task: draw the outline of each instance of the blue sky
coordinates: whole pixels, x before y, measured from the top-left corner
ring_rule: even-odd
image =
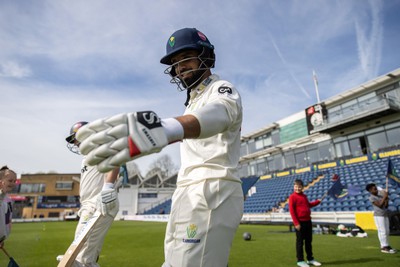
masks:
[[[24,1],[0,0],[0,148],[0,165],[7,164],[19,174],[55,171],[72,173],[79,171],[80,157],[67,151],[65,139],[72,124],[81,120],[87,121],[124,112],[152,110],[164,117],[178,116],[184,111],[185,92],[178,92],[163,72],[166,67],[158,62],[164,54],[166,41],[171,33],[183,27],[195,27],[205,33],[214,45],[217,59],[215,73],[232,82],[241,93],[244,107],[243,135],[300,111],[317,101],[311,72],[315,70],[318,77],[320,100],[326,99],[376,77],[399,68],[400,56],[398,49],[400,42],[400,1],[356,0],[319,1],[315,0],[242,0],[164,1],[94,0]],[[175,163],[179,165],[179,145],[174,143],[159,154],[143,158],[136,161],[143,175],[147,171],[149,164],[163,154],[169,154]]]

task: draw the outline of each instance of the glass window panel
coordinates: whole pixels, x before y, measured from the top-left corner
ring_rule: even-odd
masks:
[[[340,111],[341,107],[339,106],[334,106],[336,107],[332,107],[328,109],[328,113],[334,113]]]
[[[309,166],[311,162],[312,163],[320,161],[319,154],[317,149],[315,149],[307,151],[307,160]]]
[[[272,157],[268,157],[270,158],[267,158],[267,162],[268,170],[271,171],[271,172],[276,170],[274,166],[274,162]]]
[[[356,139],[349,140],[349,144],[350,148],[351,151],[353,156],[359,156],[363,155],[362,149],[359,138],[354,138]]]
[[[306,156],[305,152],[297,152],[299,153],[295,153],[296,166],[297,168],[302,167],[308,166],[307,165]]]
[[[249,169],[249,175],[256,175],[256,169],[257,167],[255,163],[253,161],[251,164],[250,162]]]
[[[350,149],[347,141],[343,142],[342,142],[335,144],[335,146],[337,157],[342,157],[350,155]]]
[[[285,166],[286,168],[295,167],[295,160],[294,153],[292,152],[286,152],[284,156],[285,164]]]
[[[257,167],[257,175],[262,175],[266,173],[266,164],[267,166],[266,160],[260,160],[259,162],[258,160]]]
[[[276,131],[272,132],[272,145],[279,145],[280,143],[279,131]]]
[[[73,184],[72,182],[56,182],[55,188],[57,189],[72,190]]]
[[[387,131],[388,142],[389,146],[393,146],[398,145],[400,144],[400,128],[396,128]]]
[[[255,144],[254,140],[249,140],[248,145],[248,150],[249,154],[256,152]]]
[[[240,152],[240,156],[244,156],[248,154],[247,151],[247,143],[242,143],[241,145]]]
[[[358,97],[358,101],[361,102],[368,99],[372,98],[377,95],[376,94],[375,92],[371,92],[371,93]]]
[[[342,105],[342,109],[347,108],[353,106],[357,104],[357,100],[355,99],[353,100],[351,100],[342,104],[341,107]]]
[[[264,148],[264,144],[263,139],[259,138],[261,139],[257,139],[255,142],[255,148],[257,151],[260,150]]]
[[[282,159],[282,155],[274,155],[273,158],[275,170],[278,170],[283,169]]]
[[[268,147],[272,145],[272,140],[271,135],[267,135],[264,140],[264,147]]]
[[[324,160],[328,161],[333,159],[334,157],[333,148],[331,143],[329,142],[331,141],[325,141],[318,144],[318,147],[320,160]]]
[[[388,145],[387,139],[385,133],[383,132],[379,132],[381,133],[372,134],[367,136],[368,143],[370,150],[370,152],[375,152],[379,150],[380,148],[387,147]]]

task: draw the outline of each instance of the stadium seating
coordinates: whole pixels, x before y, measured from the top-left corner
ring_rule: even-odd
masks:
[[[171,205],[171,199],[169,199],[159,204],[144,212],[143,214],[168,214],[170,213]]]
[[[313,171],[279,177],[275,177],[268,179],[261,179],[257,176],[242,178],[243,187],[246,193],[249,187],[254,187],[246,197],[244,204],[244,213],[266,213],[282,207],[284,212],[288,212],[288,199],[293,190],[293,184],[295,179],[301,179],[305,187],[305,193],[310,201],[321,198],[331,187],[334,182],[331,178],[334,174],[338,174],[343,185],[357,187],[359,194],[349,195],[341,199],[335,199],[330,196],[326,197],[321,204],[313,208],[313,212],[326,211],[336,212],[341,211],[372,211],[373,209],[369,199],[369,193],[365,190],[365,186],[369,183],[374,183],[381,188],[385,188],[386,184],[386,177],[388,162],[388,158],[384,158],[350,165],[341,166],[319,171]],[[393,211],[400,211],[400,187],[389,186],[389,194],[390,198],[389,209]],[[162,203],[145,212],[145,214],[159,214],[161,209],[166,213],[170,212],[171,199]],[[400,172],[400,156],[390,158],[399,174]]]
[[[359,193],[354,195],[349,195],[341,199],[337,199],[327,196],[320,205],[313,208],[313,211],[370,211],[374,209],[369,201],[369,194],[365,190],[365,186],[369,183],[374,183],[383,188],[386,186],[386,178],[388,158],[348,165],[335,167],[319,173],[315,172],[308,172],[300,175],[298,174],[264,180],[259,180],[255,185],[257,191],[245,200],[245,213],[257,213],[270,212],[275,206],[284,205],[284,211],[288,211],[288,206],[287,202],[288,198],[293,191],[293,181],[296,179],[302,179],[305,185],[305,192],[310,201],[320,198],[327,192],[332,185],[331,177],[335,174],[338,174],[343,185],[357,187]],[[389,186],[390,203],[389,210],[400,210],[400,187]],[[391,158],[397,170],[400,170],[400,157]],[[323,178],[317,180],[318,174],[323,174]],[[310,184],[314,179],[316,183]]]

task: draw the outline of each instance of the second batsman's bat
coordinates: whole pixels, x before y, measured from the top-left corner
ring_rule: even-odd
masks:
[[[100,219],[101,215],[100,211],[96,211],[92,217],[86,222],[86,224],[77,235],[76,237],[67,250],[61,260],[57,267],[70,267],[74,261],[76,257],[80,251],[83,245],[87,239],[91,231]]]

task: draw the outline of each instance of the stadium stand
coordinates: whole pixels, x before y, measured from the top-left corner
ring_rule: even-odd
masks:
[[[252,187],[256,188],[253,193],[248,194],[244,206],[244,213],[265,213],[272,212],[276,207],[277,211],[281,206],[285,212],[289,211],[287,202],[290,195],[293,191],[293,183],[295,179],[299,179],[303,180],[305,187],[305,192],[310,201],[321,198],[329,189],[334,182],[330,179],[334,174],[338,174],[342,184],[346,186],[350,185],[358,188],[358,194],[346,196],[341,200],[337,200],[329,196],[326,197],[321,204],[312,210],[316,212],[360,211],[371,211],[372,207],[368,199],[369,195],[365,190],[365,186],[369,183],[373,182],[382,187],[386,186],[386,178],[388,158],[358,163],[353,165],[339,166],[321,172],[313,171],[281,177],[277,177],[269,179],[261,179],[257,176],[242,178],[242,186],[245,193]],[[400,187],[396,188],[389,187],[390,197],[390,209],[394,211],[400,210]],[[157,214],[162,211],[168,214],[170,210],[171,199],[168,199],[161,203],[144,212],[144,214]],[[400,173],[400,157],[390,158]]]
[[[376,183],[378,186],[385,187],[388,159],[386,158],[345,166],[339,166],[320,172],[309,172],[301,174],[289,175],[283,177],[260,180],[254,185],[256,189],[254,194],[246,198],[244,212],[247,213],[259,213],[272,212],[274,207],[283,207],[285,212],[289,211],[287,202],[290,195],[293,191],[293,183],[295,179],[299,179],[303,180],[305,187],[305,193],[308,197],[310,201],[321,198],[331,187],[333,183],[331,179],[334,174],[338,174],[342,184],[346,186],[350,185],[358,188],[358,194],[345,196],[342,200],[337,200],[329,196],[326,197],[320,205],[313,208],[314,212],[341,211],[371,211],[372,207],[368,199],[369,195],[365,190],[365,186],[369,183]],[[400,211],[400,187],[394,188],[389,185],[390,200],[390,209],[396,211]],[[390,158],[400,173],[400,157]]]

